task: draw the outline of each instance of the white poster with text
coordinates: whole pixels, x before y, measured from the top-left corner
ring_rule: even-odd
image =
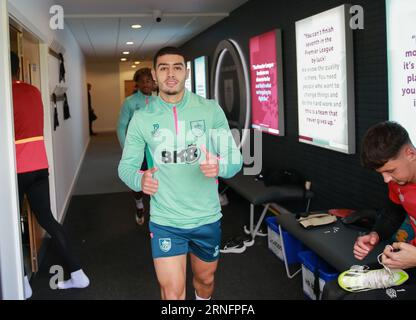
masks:
[[[352,31],[347,27],[346,14],[347,7],[343,5],[311,17],[296,22],[296,37],[298,96],[299,141],[346,153],[355,153],[354,125],[353,83],[352,68]]]
[[[408,131],[414,145],[416,142],[416,128],[415,124],[416,116],[416,0],[387,0],[386,4],[387,22],[387,38],[388,60],[389,96],[389,120],[396,121],[405,127]]]

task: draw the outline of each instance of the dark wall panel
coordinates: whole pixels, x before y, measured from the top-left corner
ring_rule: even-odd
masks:
[[[327,0],[294,0],[290,1],[268,0],[252,0],[233,12],[230,16],[182,46],[191,59],[201,55],[208,55],[211,68],[212,56],[217,45],[222,39],[233,38],[242,46],[247,59],[249,59],[248,44],[250,37],[277,28],[282,29],[286,137],[279,137],[263,134],[263,167],[268,168],[292,167],[307,175],[312,182],[312,190],[317,194],[312,206],[314,209],[336,207],[365,208],[380,207],[386,196],[387,189],[379,175],[360,166],[359,153],[360,141],[368,127],[377,122],[388,119],[386,31],[386,16],[384,0],[365,0],[349,1]],[[356,123],[356,136],[357,154],[348,155],[301,143],[297,141],[298,129],[295,25],[297,21],[345,3],[360,5],[364,8],[364,29],[353,31],[354,42]]]

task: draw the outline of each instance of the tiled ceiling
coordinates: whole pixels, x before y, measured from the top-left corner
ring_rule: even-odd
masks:
[[[161,47],[168,45],[179,46],[229,15],[229,13],[249,0],[117,0],[57,0],[57,3],[63,6],[65,15],[65,23],[71,30],[88,60],[98,61],[119,59],[123,57],[122,51],[127,51],[131,53],[125,56],[131,61],[138,60],[150,60],[156,51]],[[143,26],[138,29],[130,28],[134,23]],[[161,21],[156,23],[156,16],[161,16]],[[134,45],[126,45],[130,40]]]

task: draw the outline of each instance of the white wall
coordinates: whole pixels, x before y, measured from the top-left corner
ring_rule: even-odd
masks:
[[[52,208],[58,220],[62,220],[64,214],[68,204],[77,173],[82,162],[84,153],[89,141],[87,111],[86,81],[85,62],[82,52],[68,27],[57,31],[50,29],[49,24],[51,16],[48,11],[55,1],[49,0],[32,1],[22,0],[8,0],[9,12],[22,24],[49,46],[55,38],[66,50],[64,55],[66,72],[66,84],[69,88],[67,93],[72,117],[64,122],[62,118],[62,108],[59,109],[60,117],[60,125],[55,132],[52,131],[53,150],[48,147],[48,156],[51,168],[55,174],[51,177],[56,193],[56,199],[50,200],[57,203]],[[47,113],[53,111],[50,105],[48,92],[43,95],[45,108],[45,119],[51,119]],[[48,70],[48,78],[52,81],[57,77],[55,70]],[[52,123],[45,122],[45,131],[51,130]],[[45,68],[48,64],[48,60],[41,60],[41,68]],[[43,87],[48,87],[49,83],[42,79]],[[49,135],[45,134],[45,140]]]
[[[0,158],[1,162],[0,171],[0,278],[0,299],[23,299],[23,270],[19,216],[18,212],[17,189],[17,184],[15,170],[15,158],[13,124],[13,114],[11,106],[12,101],[10,75],[10,56],[8,44],[8,20],[6,2],[0,1],[0,104],[2,107],[0,109]]]
[[[56,198],[58,210],[58,218],[62,220],[65,209],[68,205],[74,184],[84,156],[89,140],[86,77],[84,58],[75,40],[70,32],[65,32],[59,36],[60,43],[64,46],[66,51],[64,56],[65,60],[66,76],[65,86],[68,88],[67,94],[71,117],[65,121],[63,118],[63,102],[58,104],[59,127],[54,131],[53,136],[55,174],[56,188]],[[59,77],[58,68],[50,76],[50,80],[54,77]],[[55,60],[56,66],[59,66],[59,61],[55,58],[49,55],[49,59]]]
[[[107,132],[116,130],[120,109],[125,99],[125,80],[132,80],[135,72],[140,68],[149,67],[151,68],[152,64],[150,61],[141,62],[136,69],[131,68],[131,63],[125,62],[112,61],[102,62],[87,62],[87,82],[92,84],[91,96],[92,98],[92,107],[99,118],[93,124],[93,130],[97,132]]]
[[[135,73],[137,69],[133,69],[130,64],[126,66],[124,64],[120,63],[119,68],[119,72],[120,84],[119,82],[120,90],[120,106],[121,106],[125,99],[125,81],[128,80],[133,80],[134,74]],[[141,67],[140,65],[139,68]]]
[[[87,63],[87,82],[92,84],[91,96],[92,100],[92,106],[98,118],[97,120],[93,122],[93,130],[97,132],[115,131],[116,129],[120,106],[120,81],[119,66],[118,62],[111,63],[107,62],[100,62],[96,63]]]

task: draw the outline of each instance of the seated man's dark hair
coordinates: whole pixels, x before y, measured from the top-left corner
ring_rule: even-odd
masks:
[[[403,146],[411,143],[408,132],[398,123],[390,121],[385,121],[372,126],[368,129],[363,138],[361,149],[361,162],[364,167],[371,169],[377,169],[382,167],[390,160],[396,159]]]

